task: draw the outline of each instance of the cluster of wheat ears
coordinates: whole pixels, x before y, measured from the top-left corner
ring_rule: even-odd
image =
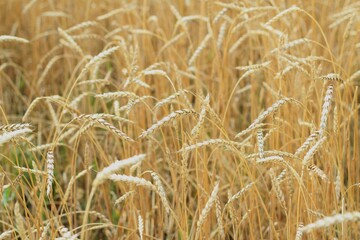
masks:
[[[126,1],[104,0],[55,1],[51,0],[13,0],[0,2],[0,173],[0,239],[351,239],[360,239],[360,96],[358,89],[360,77],[360,3],[356,1],[293,1],[157,0]]]

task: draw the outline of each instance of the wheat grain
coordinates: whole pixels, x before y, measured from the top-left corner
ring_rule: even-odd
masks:
[[[332,97],[333,97],[333,86],[331,83],[328,87],[324,98],[324,102],[322,108],[320,124],[319,131],[319,137],[321,138],[323,135],[326,128],[327,122],[327,118],[330,110]]]
[[[9,132],[22,129],[26,128],[30,128],[32,126],[28,123],[18,123],[14,124],[10,124],[4,125],[0,125],[0,131],[4,131]]]
[[[199,142],[195,144],[187,146],[179,150],[178,152],[187,152],[196,149],[208,146],[217,145],[222,145],[234,147],[240,147],[249,146],[244,144],[232,141],[230,141],[222,139],[211,139],[201,142]]]
[[[297,156],[298,156],[303,152],[315,141],[319,134],[319,131],[316,131],[310,135],[305,141],[296,151],[294,155]]]
[[[58,28],[58,31],[60,35],[61,36],[70,44],[71,48],[75,50],[75,51],[81,55],[83,55],[83,52],[81,48],[80,47],[72,37],[66,32],[60,28]]]
[[[269,115],[274,112],[278,110],[281,106],[288,102],[292,101],[292,99],[286,97],[281,99],[276,102],[271,106],[259,115],[248,128],[242,131],[235,136],[235,138],[238,138],[246,134],[255,128],[256,126],[257,125]]]
[[[216,183],[214,188],[204,208],[203,208],[199,217],[199,219],[197,222],[197,226],[196,237],[200,233],[201,227],[204,222],[205,222],[206,218],[210,212],[211,209],[216,200],[219,189],[219,183],[220,182]],[[195,238],[198,239],[198,237]]]
[[[9,230],[2,232],[0,235],[0,240],[8,239],[13,235],[11,234],[15,231],[13,230]]]
[[[92,58],[91,59],[85,66],[82,70],[81,75],[85,74],[92,66],[101,61],[105,58],[109,56],[119,49],[121,47],[119,46],[115,46],[103,51],[97,55]]]
[[[167,116],[161,119],[161,120],[154,124],[149,128],[141,133],[142,134],[138,137],[139,139],[147,137],[149,135],[162,126],[168,123],[169,122],[184,116],[197,113],[193,110],[188,109],[184,109],[182,110],[177,110],[173,112]]]
[[[17,230],[22,239],[27,239],[26,235],[26,231],[25,229],[23,216],[21,215],[19,203],[17,202],[16,201],[14,209],[15,219]]]
[[[231,194],[229,198],[229,199],[225,205],[224,209],[226,209],[230,204],[231,203],[242,196],[243,195],[249,190],[251,189],[254,184],[254,182],[252,182],[248,184],[243,188],[235,194],[231,196]]]
[[[225,239],[225,234],[223,222],[222,215],[221,205],[219,197],[217,196],[215,201],[216,211],[217,225],[218,223],[219,232],[221,239]]]
[[[340,83],[344,82],[343,81],[340,75],[336,73],[329,73],[331,74],[324,75],[319,77],[320,79],[330,81],[342,82]]]
[[[157,191],[163,204],[167,214],[171,213],[170,212],[170,206],[168,201],[166,195],[164,188],[159,177],[155,172],[151,172],[151,175],[154,180],[156,186],[158,191]]]
[[[26,172],[33,173],[37,175],[47,175],[47,172],[38,170],[36,169],[25,168],[25,167],[14,166],[14,168],[18,169],[20,171]]]
[[[52,150],[49,150],[47,153],[46,159],[47,163],[47,188],[46,193],[49,198],[49,196],[51,191],[54,175],[54,155]]]
[[[115,204],[115,206],[120,204],[120,203],[124,201],[129,197],[135,193],[135,191],[131,191],[127,192],[115,201],[114,206]]]
[[[106,167],[101,171],[98,173],[92,184],[94,185],[92,186],[96,186],[103,183],[109,176],[117,172],[127,166],[130,166],[138,163],[144,160],[146,156],[145,154],[139,154],[141,155],[136,155],[132,157],[122,160],[117,160],[113,163]]]
[[[334,224],[341,223],[347,221],[360,221],[360,212],[347,212],[343,214],[337,214],[332,216],[328,216],[316,221],[316,222],[308,224],[301,229],[302,232],[306,233],[310,232],[315,229],[321,228],[328,227]]]
[[[156,191],[157,190],[155,186],[149,181],[146,180],[142,178],[125,175],[112,174],[108,176],[107,179],[117,182],[125,182],[130,184],[134,184],[138,186],[142,186],[154,191]]]
[[[322,137],[321,139],[317,141],[313,147],[311,147],[304,157],[302,163],[304,166],[308,164],[310,160],[311,160],[322,144],[326,141],[326,137]]]
[[[335,191],[336,199],[339,201],[341,194],[341,178],[339,173],[338,173],[335,180]]]
[[[190,58],[188,62],[188,65],[193,65],[196,60],[201,53],[206,47],[208,42],[212,37],[212,36],[209,32],[204,38],[201,43],[200,43],[198,47],[194,52],[192,56]]]
[[[275,16],[266,22],[266,25],[270,25],[282,18],[286,15],[287,15],[293,12],[299,12],[303,11],[303,10],[296,6],[292,6],[292,7],[286,9]]]
[[[254,70],[264,68],[268,66],[271,62],[272,61],[266,61],[266,62],[258,64],[255,64],[247,66],[242,66],[236,67],[237,70],[246,71],[250,70]],[[265,81],[264,84],[266,84]]]
[[[295,240],[301,240],[303,233],[303,231],[302,230],[304,226],[303,223],[300,223],[298,226],[295,238]]]
[[[144,227],[143,219],[140,214],[138,217],[138,229],[140,237],[141,240],[143,240],[143,237]]]
[[[25,134],[25,133],[29,133],[33,131],[32,130],[28,128],[24,127],[26,128],[23,128],[9,132],[6,132],[1,135],[0,136],[0,145],[7,142],[16,137],[18,137]]]
[[[198,121],[195,127],[192,129],[191,134],[195,139],[197,139],[200,132],[203,126],[205,119],[207,106],[209,105],[210,97],[209,93],[204,100],[202,104],[201,110],[199,116]]]
[[[308,169],[312,172],[319,176],[321,179],[327,182],[329,182],[329,179],[325,173],[318,167],[314,165],[310,164],[309,166],[308,164]]]
[[[1,43],[10,42],[25,43],[29,43],[29,40],[22,38],[14,36],[2,35],[0,35],[0,45]]]
[[[216,45],[219,50],[221,49],[225,36],[226,31],[228,27],[228,26],[227,22],[224,22],[221,26],[219,30],[219,34],[218,35]]]
[[[283,191],[281,189],[279,182],[278,183],[276,176],[275,178],[275,173],[273,169],[271,167],[269,171],[271,182],[272,182],[273,190],[275,191],[277,199],[278,199],[285,211],[287,211],[286,205],[285,198]]]
[[[267,163],[278,162],[283,163],[285,162],[283,158],[280,156],[271,156],[267,157],[261,158],[258,160],[256,160],[256,163],[259,164]],[[259,155],[260,157],[260,154]]]
[[[264,141],[263,134],[262,130],[259,130],[258,129],[257,134],[258,150],[260,158],[261,159],[265,158],[264,157]]]
[[[189,91],[185,90],[179,90],[179,91],[171,95],[166,98],[163,99],[156,104],[154,108],[159,108],[164,105],[171,102],[173,100],[179,97],[180,96],[182,96],[186,94],[187,93],[189,93]]]

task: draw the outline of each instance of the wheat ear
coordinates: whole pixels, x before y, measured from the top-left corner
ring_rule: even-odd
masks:
[[[52,149],[47,152],[46,162],[47,160],[47,188],[46,193],[49,198],[49,196],[51,191],[54,175],[54,157]]]
[[[201,227],[204,222],[205,222],[206,218],[210,212],[211,209],[216,200],[219,189],[219,181],[215,186],[205,206],[202,210],[198,221],[197,222],[197,227],[196,236],[200,233]],[[198,239],[198,237],[194,237],[196,238],[194,239]]]
[[[301,229],[302,232],[307,233],[315,229],[321,228],[328,227],[334,224],[341,223],[347,221],[360,221],[360,212],[346,212],[348,213],[341,214],[337,214],[332,216],[328,216],[316,221],[316,222],[309,224],[305,226]]]

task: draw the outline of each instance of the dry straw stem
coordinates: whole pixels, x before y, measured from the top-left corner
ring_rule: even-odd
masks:
[[[202,224],[205,222],[206,218],[210,212],[211,209],[216,200],[219,189],[219,182],[217,182],[205,206],[202,210],[198,221],[197,222],[197,226],[196,237],[194,238],[198,239],[198,237],[197,237],[200,232]]]
[[[325,131],[327,123],[327,120],[331,105],[331,101],[333,96],[333,86],[334,85],[330,84],[327,89],[324,99],[324,102],[322,108],[320,124],[319,133],[319,135],[320,139],[323,135]]]
[[[0,145],[9,141],[14,138],[26,134],[24,133],[28,133],[32,132],[32,130],[28,128],[23,128],[21,129],[15,130],[10,132],[6,132],[1,135],[0,136]]]
[[[174,120],[184,116],[192,114],[196,114],[197,113],[193,110],[189,109],[185,109],[181,110],[177,110],[173,112],[167,116],[161,119],[161,120],[154,124],[149,128],[145,131],[144,130],[138,138],[141,139],[146,137],[162,126]]]
[[[146,156],[145,154],[139,154],[141,155],[136,155],[132,157],[122,160],[118,160],[108,166],[98,173],[92,184],[93,184],[93,187],[95,187],[102,183],[111,175],[119,171],[125,167],[133,165],[138,163],[144,160]]]
[[[311,232],[312,230],[320,228],[328,227],[334,224],[340,223],[348,221],[360,221],[360,212],[349,212],[342,214],[338,214],[331,216],[324,217],[323,219],[318,220],[315,222],[307,225],[302,228],[301,231],[305,233]]]
[[[269,115],[274,112],[278,110],[281,106],[288,102],[292,101],[292,99],[288,98],[284,97],[286,98],[281,99],[276,102],[271,106],[259,115],[248,128],[242,131],[235,136],[235,138],[238,138],[246,134],[255,128],[256,128],[256,124],[257,125]]]
[[[4,35],[0,35],[0,44],[3,43],[10,42],[25,43],[29,43],[29,40],[22,38],[14,36]]]
[[[49,196],[51,191],[54,175],[54,155],[52,150],[49,150],[47,153],[46,162],[47,160],[47,188],[46,193],[49,198]]]

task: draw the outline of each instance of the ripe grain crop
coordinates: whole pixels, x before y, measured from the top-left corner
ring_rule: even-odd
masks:
[[[357,0],[339,1],[292,0],[252,1],[199,0],[87,1],[13,0],[0,2],[0,239],[250,239],[360,239],[360,95],[359,91],[360,79],[360,5]]]

